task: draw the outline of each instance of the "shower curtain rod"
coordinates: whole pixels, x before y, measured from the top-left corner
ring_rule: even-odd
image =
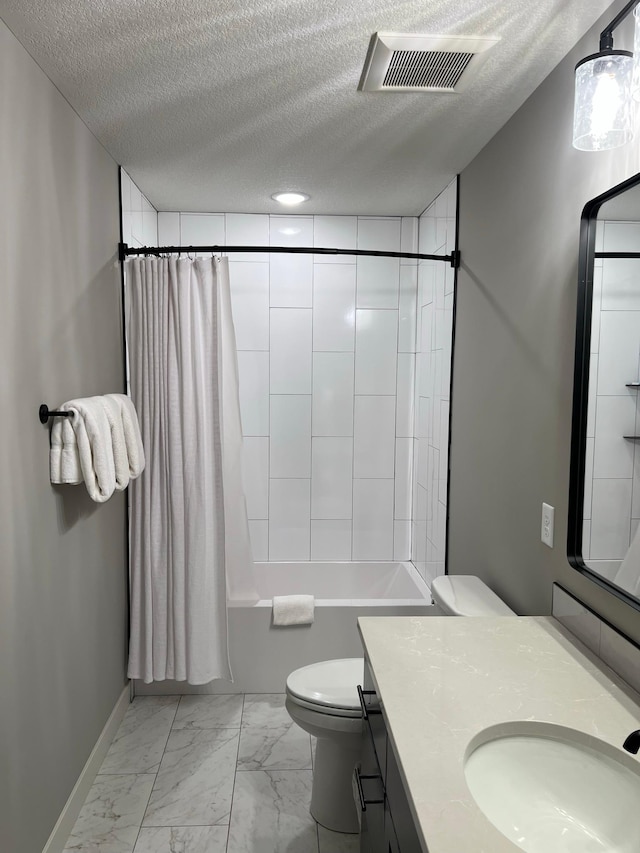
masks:
[[[124,261],[127,256],[142,255],[156,255],[207,252],[212,252],[224,254],[232,252],[278,253],[365,256],[432,260],[447,262],[456,270],[460,265],[460,253],[457,249],[446,255],[439,255],[416,253],[367,250],[327,248],[297,247],[267,246],[174,246],[152,247],[130,247],[125,243],[119,243],[119,261]]]

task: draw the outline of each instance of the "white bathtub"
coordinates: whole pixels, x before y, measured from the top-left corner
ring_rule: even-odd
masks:
[[[260,600],[255,603],[229,600],[228,617],[229,647],[234,683],[218,681],[202,686],[191,686],[181,682],[158,682],[148,685],[136,681],[136,694],[189,693],[284,692],[287,675],[298,667],[325,659],[360,656],[362,651],[357,630],[357,617],[362,616],[427,615],[431,600],[429,588],[411,563],[356,562],[336,563],[256,563],[256,584]],[[272,596],[288,594],[313,594],[316,600],[315,618],[313,625],[279,628],[272,625]]]

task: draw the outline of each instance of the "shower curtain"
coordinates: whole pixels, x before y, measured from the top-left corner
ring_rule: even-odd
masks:
[[[241,435],[235,342],[226,258],[148,258],[130,258],[125,265],[127,301],[127,335],[131,394],[139,416],[147,463],[144,475],[132,484],[130,499],[130,642],[128,676],[146,681],[173,679],[201,685],[217,678],[231,679],[227,640],[227,596],[254,600],[247,517],[241,478]]]

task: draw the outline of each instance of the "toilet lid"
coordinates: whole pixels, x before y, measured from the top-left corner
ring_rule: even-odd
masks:
[[[364,658],[350,658],[319,662],[297,669],[288,676],[286,684],[288,692],[293,696],[306,702],[325,707],[359,711],[360,707],[357,685],[362,685],[364,670]]]
[[[437,576],[432,582],[431,591],[433,600],[448,614],[461,616],[512,616],[516,615],[497,595],[478,578],[474,576],[452,575]]]

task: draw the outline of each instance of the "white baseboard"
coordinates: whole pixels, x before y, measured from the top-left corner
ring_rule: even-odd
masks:
[[[113,740],[113,739],[130,703],[131,688],[129,682],[124,688],[113,709],[82,771],[43,850],[43,853],[62,853],[84,802]]]

